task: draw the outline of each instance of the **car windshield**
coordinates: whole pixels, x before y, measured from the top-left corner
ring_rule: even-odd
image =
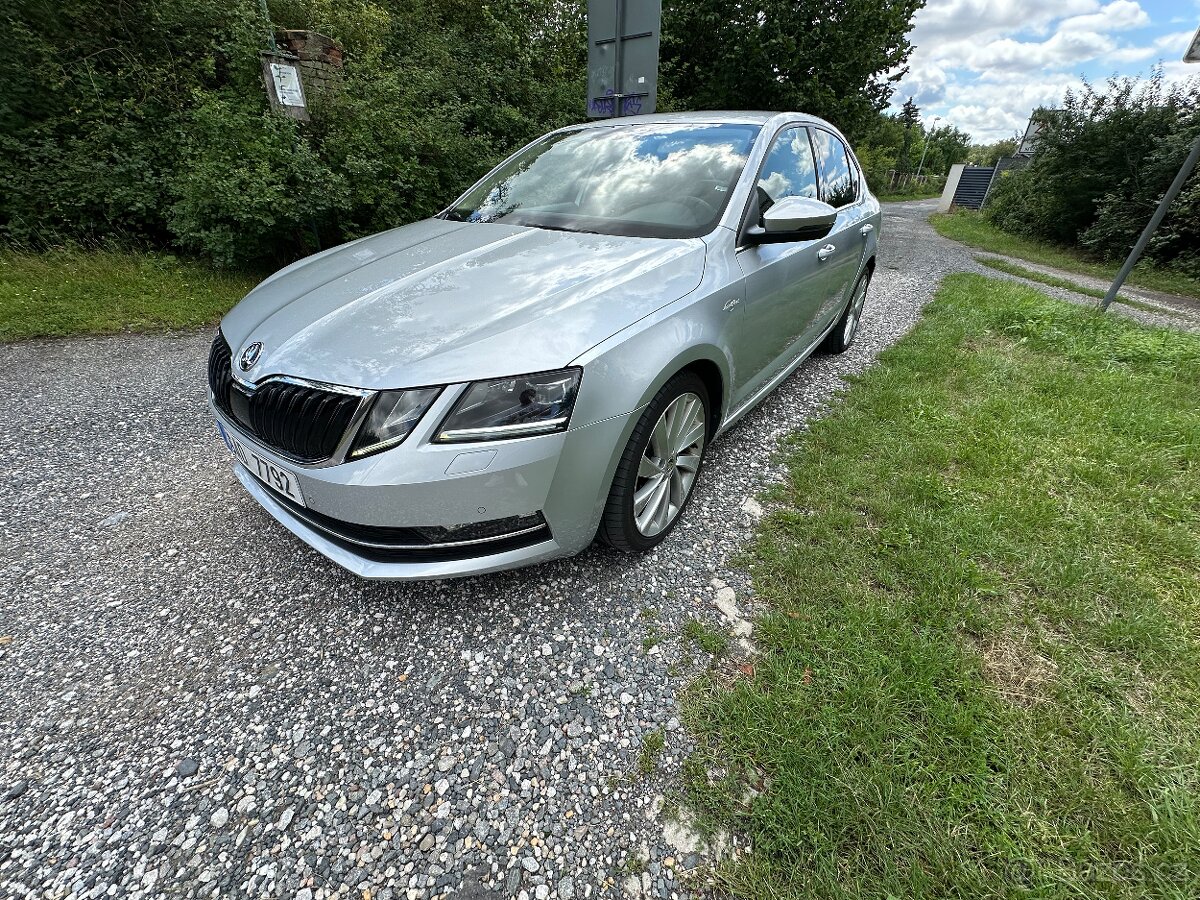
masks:
[[[596,127],[553,134],[526,149],[466,194],[442,215],[450,220],[506,224],[630,236],[668,238],[695,237],[712,231],[723,213],[760,127],[731,124],[657,124]]]

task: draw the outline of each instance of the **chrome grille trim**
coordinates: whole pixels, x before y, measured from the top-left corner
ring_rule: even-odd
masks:
[[[358,430],[378,392],[285,375],[271,375],[256,383],[249,383],[238,377],[234,370],[231,349],[219,331],[210,350],[208,369],[210,397],[228,427],[232,427],[238,438],[297,467],[318,469],[340,464],[346,460]],[[337,405],[328,410],[329,395],[357,402],[328,456],[303,456],[289,450],[284,444],[296,445],[301,443],[299,429],[321,427],[320,411],[337,412]],[[285,394],[279,401],[293,407],[285,417],[280,409],[256,410],[253,400],[263,392],[282,385],[313,392],[306,396],[298,393],[289,398]],[[230,393],[235,391],[243,395],[250,421],[245,421],[236,413],[230,400]],[[338,422],[336,418],[324,423],[323,444],[331,443],[333,437],[327,430]],[[272,442],[271,437],[281,438],[280,443]],[[256,413],[263,419],[255,424]]]

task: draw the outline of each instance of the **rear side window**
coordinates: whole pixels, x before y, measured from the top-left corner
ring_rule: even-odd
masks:
[[[854,202],[858,194],[858,179],[857,172],[843,143],[831,133],[820,129],[814,129],[812,133],[820,164],[823,200],[836,208]]]
[[[782,199],[795,196],[817,199],[818,189],[815,161],[807,130],[801,127],[787,128],[778,135],[764,162],[757,184],[760,213],[764,212],[772,205]]]

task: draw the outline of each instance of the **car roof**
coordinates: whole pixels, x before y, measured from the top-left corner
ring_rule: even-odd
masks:
[[[822,123],[817,117],[797,112],[751,111],[688,111],[690,112],[657,113],[600,119],[585,123],[582,127],[592,126],[648,124],[742,124],[765,125],[774,121],[803,122]]]

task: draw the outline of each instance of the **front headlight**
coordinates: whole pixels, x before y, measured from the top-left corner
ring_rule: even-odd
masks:
[[[573,368],[564,370],[475,382],[469,386],[440,427],[434,440],[439,443],[449,443],[494,440],[544,434],[567,429],[583,370]]]
[[[440,392],[441,387],[380,392],[375,399],[367,416],[360,427],[349,457],[358,458],[393,447],[404,440]]]

